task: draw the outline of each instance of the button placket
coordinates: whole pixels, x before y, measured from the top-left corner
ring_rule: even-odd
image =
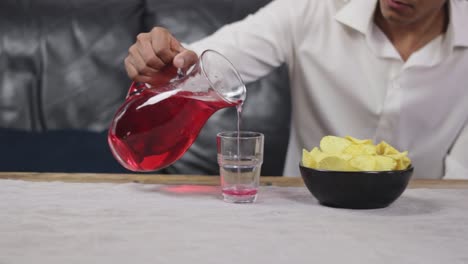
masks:
[[[376,131],[375,138],[374,138],[376,142],[383,140],[387,141],[391,143],[396,143],[397,138],[396,138],[398,127],[399,114],[400,110],[401,94],[401,73],[402,65],[398,63],[395,63],[392,68],[389,75],[389,80],[387,86],[387,90],[380,116],[379,122]]]

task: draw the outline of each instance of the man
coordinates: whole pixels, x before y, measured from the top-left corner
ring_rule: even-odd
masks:
[[[256,80],[284,62],[288,65],[291,82],[293,113],[292,129],[284,175],[299,175],[298,168],[302,148],[311,149],[325,135],[349,135],[360,138],[372,138],[377,141],[384,140],[402,150],[408,150],[415,167],[415,177],[433,178],[452,177],[468,177],[468,35],[465,28],[468,23],[468,0],[301,0],[295,1],[277,0],[242,21],[225,26],[213,35],[185,48],[165,29],[155,28],[150,32],[140,34],[135,44],[130,47],[125,63],[129,77],[136,81],[151,83],[153,74],[170,62],[180,68],[186,68],[194,63],[202,50],[210,48],[222,53],[232,61],[246,82]]]

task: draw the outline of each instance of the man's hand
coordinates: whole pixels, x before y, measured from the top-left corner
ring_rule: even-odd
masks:
[[[125,65],[128,76],[133,80],[137,82],[142,82],[151,84],[154,80],[154,76],[162,69],[166,66],[171,64],[177,68],[185,69],[196,63],[198,58],[195,52],[185,49],[177,39],[176,40],[167,29],[159,27],[155,27],[148,33],[141,33],[137,36],[137,40],[129,49],[129,54],[125,60]]]

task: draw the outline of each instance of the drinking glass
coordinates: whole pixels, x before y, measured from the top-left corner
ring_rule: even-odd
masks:
[[[261,167],[263,162],[264,140],[264,135],[258,132],[244,131],[230,131],[217,133],[217,155],[218,163],[220,167],[221,185],[224,201],[234,203],[251,203],[255,201],[257,197]]]

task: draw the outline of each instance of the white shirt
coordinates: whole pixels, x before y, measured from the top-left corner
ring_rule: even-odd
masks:
[[[214,49],[222,53],[232,61],[246,82],[253,81],[267,74],[274,68],[286,62],[290,76],[292,99],[292,127],[284,174],[288,176],[299,176],[298,165],[301,159],[302,148],[309,149],[318,145],[324,135],[351,136],[359,138],[372,138],[377,143],[383,139],[402,151],[407,150],[415,168],[414,178],[441,178],[446,174],[452,177],[468,177],[468,30],[468,0],[449,0],[450,17],[448,30],[415,53],[405,62],[385,35],[374,23],[373,18],[377,0],[277,0],[241,21],[225,26],[211,36],[192,44],[191,48],[198,53],[205,49]]]

